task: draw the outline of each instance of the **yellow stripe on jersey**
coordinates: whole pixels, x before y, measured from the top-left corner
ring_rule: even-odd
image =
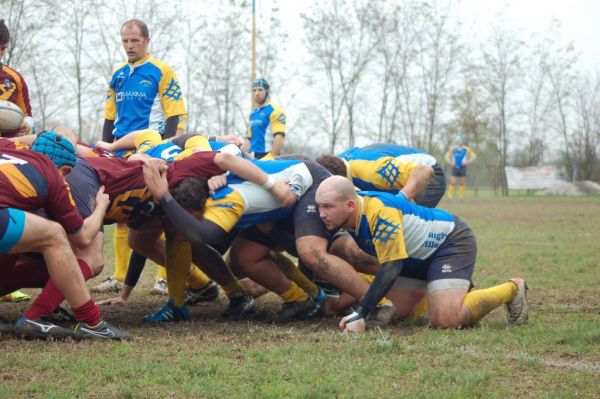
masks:
[[[379,262],[381,263],[408,258],[408,256],[405,245],[402,224],[402,214],[400,210],[385,206],[379,199],[371,197],[363,197],[365,204],[363,212],[368,221],[373,245]]]
[[[236,191],[232,191],[223,198],[217,200],[210,198],[207,200],[203,217],[219,226],[227,232],[231,232],[242,216],[245,208],[245,203],[241,195]]]
[[[22,197],[26,198],[30,198],[37,197],[38,195],[37,191],[27,177],[20,171],[16,165],[9,163],[0,164],[0,170],[9,180],[14,187]]]

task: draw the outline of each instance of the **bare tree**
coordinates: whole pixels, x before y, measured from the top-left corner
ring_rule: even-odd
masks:
[[[420,34],[416,35],[417,41],[417,63],[419,67],[426,104],[424,137],[420,140],[418,146],[425,148],[431,152],[438,125],[439,114],[448,103],[449,95],[449,84],[454,75],[456,66],[462,47],[459,41],[458,28],[451,19],[451,2],[446,6],[442,6],[435,0],[432,4],[424,3],[420,6],[420,17],[417,21],[415,28]]]
[[[502,195],[508,195],[508,189],[505,172],[508,157],[510,129],[508,125],[515,114],[513,107],[518,103],[518,79],[520,75],[523,44],[516,35],[499,26],[495,26],[482,50],[482,59],[477,68],[478,83],[486,92],[494,106],[494,116],[497,126],[497,134],[496,139],[499,152],[499,178]]]
[[[373,14],[378,11],[367,2],[359,1],[335,0],[329,3],[323,3],[314,6],[308,14],[302,16],[305,30],[307,47],[313,58],[311,64],[325,74],[327,87],[330,151],[334,151],[341,131],[341,123],[346,119],[348,136],[347,145],[353,147],[355,138],[355,110],[357,101],[356,94],[368,66],[376,49],[376,38],[372,33]]]

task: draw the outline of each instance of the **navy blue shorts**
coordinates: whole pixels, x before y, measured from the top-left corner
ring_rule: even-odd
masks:
[[[452,176],[457,177],[466,177],[467,175],[467,167],[465,166],[460,166],[458,167],[453,167],[452,170]]]
[[[101,185],[100,180],[95,170],[82,158],[77,158],[77,163],[75,168],[67,175],[66,179],[77,208],[80,214],[84,219],[91,215],[95,208],[96,195]]]
[[[4,254],[9,253],[14,246],[19,242],[22,236],[25,226],[26,213],[22,210],[11,208],[2,208],[0,211],[0,254]]]
[[[290,232],[292,227],[295,239],[306,236],[318,236],[324,238],[329,239],[330,235],[327,231],[319,215],[319,208],[315,198],[317,189],[322,181],[332,175],[323,167],[314,161],[306,160],[304,162],[308,168],[313,179],[313,184],[296,203],[293,214],[291,216],[276,223],[277,226]]]
[[[477,246],[474,234],[467,224],[455,216],[455,227],[441,246],[426,260],[408,259],[404,260],[402,273],[396,282],[396,286],[418,288],[427,288],[428,293],[453,288],[464,288],[468,290],[471,281],[477,255]]]
[[[443,197],[446,190],[446,179],[443,168],[439,164],[433,165],[434,173],[425,189],[420,193],[414,197],[414,203],[430,208],[435,208]]]

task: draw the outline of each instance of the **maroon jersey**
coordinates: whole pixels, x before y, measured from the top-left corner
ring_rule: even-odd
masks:
[[[68,186],[58,170],[51,160],[42,154],[28,150],[17,150],[11,141],[0,138],[0,208],[14,208],[26,211],[32,211],[43,209],[47,212],[49,218],[61,224],[67,233],[73,233],[83,225],[83,220],[76,208]]]
[[[105,188],[105,193],[109,195],[110,204],[105,217],[105,223],[128,223],[137,222],[142,218],[154,216],[156,206],[145,184],[143,173],[143,161],[131,161],[115,158],[91,158],[84,159],[98,174],[100,182]],[[167,176],[169,183],[169,188],[172,188],[183,179],[189,177],[211,177],[225,172],[214,164],[214,157],[219,152],[198,152],[182,160],[175,161],[169,164]]]
[[[5,65],[0,62],[0,99],[12,102],[20,108],[25,116],[31,116],[31,109],[28,88],[25,81],[19,73],[13,69]],[[14,137],[18,131],[2,133],[4,137]]]

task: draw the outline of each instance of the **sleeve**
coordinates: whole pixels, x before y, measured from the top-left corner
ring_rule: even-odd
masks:
[[[477,157],[476,153],[472,151],[468,146],[467,148],[467,157],[469,161],[475,160]]]
[[[46,209],[51,219],[62,225],[67,234],[74,233],[83,226],[83,220],[77,209],[69,187],[55,167],[48,177],[48,186],[49,188]]]
[[[18,77],[17,83],[18,85],[18,91],[19,95],[17,99],[17,104],[24,112],[25,116],[32,116],[28,87],[26,83],[21,74],[15,71]]]
[[[115,92],[113,88],[109,86],[106,98],[104,117],[107,120],[112,120],[112,121],[116,120],[117,113],[116,111]]]
[[[172,116],[177,116],[186,114],[186,111],[182,92],[179,83],[175,74],[171,67],[165,64],[161,67],[162,73],[158,89],[162,107],[165,119],[166,119]]]
[[[409,177],[418,166],[418,164],[414,162],[410,162],[400,161],[394,158],[392,161],[399,172],[399,178],[396,180],[393,188],[399,190],[405,186],[407,181]]]
[[[249,140],[252,138],[252,127],[251,129],[252,123],[251,125],[251,120],[250,118],[250,123],[248,124],[247,133],[246,131],[246,136],[245,138]],[[251,119],[251,114],[250,117]]]
[[[447,152],[446,151],[445,158],[448,163],[452,163],[453,153],[454,146],[451,146]]]
[[[277,134],[281,134],[285,135],[287,131],[286,121],[286,117],[283,110],[280,106],[274,106],[273,112],[271,113],[270,118],[271,129],[274,135]]]
[[[379,200],[374,200],[377,205],[377,211],[372,213],[369,217],[369,226],[373,243],[378,260],[380,264],[387,262],[404,259],[408,257],[404,241],[402,223],[402,216],[400,210],[384,206]]]
[[[16,149],[16,146],[14,142],[8,139],[0,137],[0,149]]]

